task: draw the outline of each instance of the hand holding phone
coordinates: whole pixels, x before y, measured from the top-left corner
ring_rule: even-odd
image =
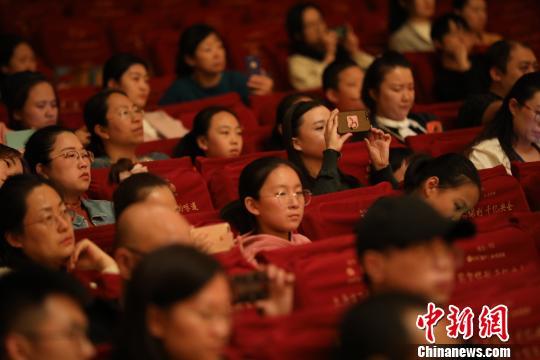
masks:
[[[255,271],[237,275],[231,277],[230,280],[233,296],[233,302],[237,303],[254,302],[259,300],[268,298],[269,294],[269,279],[266,272],[258,271]]]
[[[338,115],[338,133],[341,134],[360,132],[368,132],[371,127],[371,123],[369,119],[369,113],[365,110],[361,110],[359,111],[354,111],[340,112]]]
[[[254,55],[250,55],[245,57],[245,65],[248,76],[255,75],[261,75],[262,73],[261,62],[259,57]]]

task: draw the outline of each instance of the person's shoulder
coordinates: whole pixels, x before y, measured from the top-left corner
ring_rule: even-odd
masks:
[[[193,88],[197,86],[190,76],[184,76],[184,77],[178,78],[173,81],[162,96],[159,102],[160,105],[165,105],[179,102],[189,100],[185,98],[185,95],[191,93]]]
[[[103,157],[96,157],[93,161],[91,167],[94,168],[105,168],[110,166],[111,165],[110,158],[106,156],[101,156]]]
[[[502,152],[502,148],[499,139],[495,137],[496,138],[487,139],[480,142],[476,144],[472,147],[473,150],[487,152]]]
[[[238,84],[245,85],[248,79],[247,75],[241,72],[237,71],[233,71],[229,70],[230,71],[224,71],[222,77],[222,82],[233,84]]]
[[[144,158],[148,158],[151,160],[165,160],[170,158],[167,154],[160,152],[152,152],[145,155]]]

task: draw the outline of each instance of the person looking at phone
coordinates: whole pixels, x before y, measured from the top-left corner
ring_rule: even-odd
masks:
[[[177,78],[166,91],[158,103],[164,105],[186,101],[190,101],[231,92],[238,92],[245,104],[249,103],[248,99],[249,94],[264,95],[271,93],[273,88],[273,79],[263,74],[254,74],[250,76],[238,72],[226,70],[226,51],[222,37],[215,29],[205,24],[197,24],[189,27],[182,33],[179,42],[176,63],[176,72]]]
[[[322,85],[326,100],[333,106],[341,111],[348,111],[364,109],[365,107],[361,99],[361,93],[364,77],[364,71],[354,62],[350,60],[336,61],[329,64],[325,69],[322,76]]]
[[[173,157],[189,156],[194,164],[197,156],[220,158],[227,158],[236,157],[241,154],[243,146],[243,129],[236,115],[230,109],[220,106],[211,106],[200,111],[194,118],[192,130],[182,138],[176,146],[173,152]]]
[[[395,0],[396,9],[395,16],[395,24],[392,24],[392,33],[389,42],[389,49],[400,52],[427,52],[435,50],[430,36],[431,26],[431,19],[435,12],[436,0]]]
[[[288,59],[289,77],[291,85],[298,90],[312,89],[321,87],[324,68],[335,60],[342,60],[349,59],[354,61],[363,69],[367,68],[373,60],[372,56],[363,51],[359,46],[359,41],[350,24],[335,30],[328,29],[321,9],[317,4],[310,2],[302,2],[289,9],[286,21],[286,26],[290,44],[290,54]]]
[[[459,261],[459,253],[453,243],[459,239],[470,237],[475,234],[475,225],[467,220],[454,221],[442,216],[425,201],[416,196],[384,197],[377,200],[359,221],[356,227],[356,248],[360,263],[365,272],[363,276],[372,294],[384,293],[391,291],[403,291],[425,297],[429,301],[442,305],[447,304],[454,288],[456,271]]]
[[[444,217],[449,219],[458,220],[478,203],[481,193],[481,183],[479,175],[473,163],[463,155],[453,153],[449,153],[434,158],[424,155],[417,155],[412,158],[405,173],[403,186],[405,193],[416,195],[423,199]]]
[[[414,81],[411,64],[403,55],[393,51],[389,51],[376,59],[366,72],[362,89],[362,99],[369,111],[373,126],[383,130],[399,140],[404,141],[406,137],[426,133],[426,125],[431,116],[424,114],[414,114],[410,112],[414,104],[415,96]]]
[[[337,164],[343,144],[351,137],[353,133],[347,133],[342,135],[338,134],[338,110],[331,111],[321,103],[317,101],[308,101],[296,104],[289,111],[284,121],[283,138],[289,160],[299,169],[300,177],[304,187],[316,195],[355,188],[361,185],[355,177],[342,173],[339,169]],[[396,185],[389,163],[390,136],[379,129],[371,128],[368,136],[365,140],[372,165],[371,178],[371,183],[375,184],[382,181],[389,181]]]

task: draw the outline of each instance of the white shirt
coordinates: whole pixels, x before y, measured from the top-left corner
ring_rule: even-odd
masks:
[[[391,132],[396,132],[399,137],[403,139],[409,136],[414,136],[420,133],[425,133],[428,131],[416,121],[408,118],[398,121],[379,116],[376,116],[377,124],[384,128],[391,130]],[[412,130],[416,128],[416,131]]]
[[[478,170],[490,168],[500,165],[504,166],[508,174],[512,176],[511,167],[511,163],[505,152],[503,150],[497,137],[492,139],[485,140],[473,146],[468,158],[470,159]]]

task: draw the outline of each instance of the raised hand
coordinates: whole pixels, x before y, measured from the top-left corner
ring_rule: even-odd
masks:
[[[273,80],[269,77],[265,75],[257,75],[255,74],[250,76],[248,80],[247,85],[251,92],[256,95],[266,95],[271,93],[273,88]]]
[[[94,243],[88,239],[84,239],[75,244],[74,252],[69,259],[67,265],[68,271],[79,270],[94,270],[99,272],[114,273],[119,273],[119,269],[114,259],[107,254]]]
[[[257,301],[255,305],[258,309],[262,310],[266,316],[277,316],[290,314],[293,308],[294,294],[294,283],[295,281],[294,274],[286,272],[286,271],[273,265],[269,265],[265,270],[269,281],[269,295],[267,299]]]
[[[383,132],[381,129],[371,128],[369,136],[365,140],[367,147],[368,152],[372,163],[375,170],[381,170],[389,165],[389,152],[391,140],[391,136]]]
[[[344,143],[352,136],[352,133],[348,133],[343,135],[340,135],[337,130],[338,130],[338,118],[339,110],[334,109],[331,113],[326,125],[325,130],[325,135],[326,149],[332,149],[336,151],[340,152],[342,148]]]

